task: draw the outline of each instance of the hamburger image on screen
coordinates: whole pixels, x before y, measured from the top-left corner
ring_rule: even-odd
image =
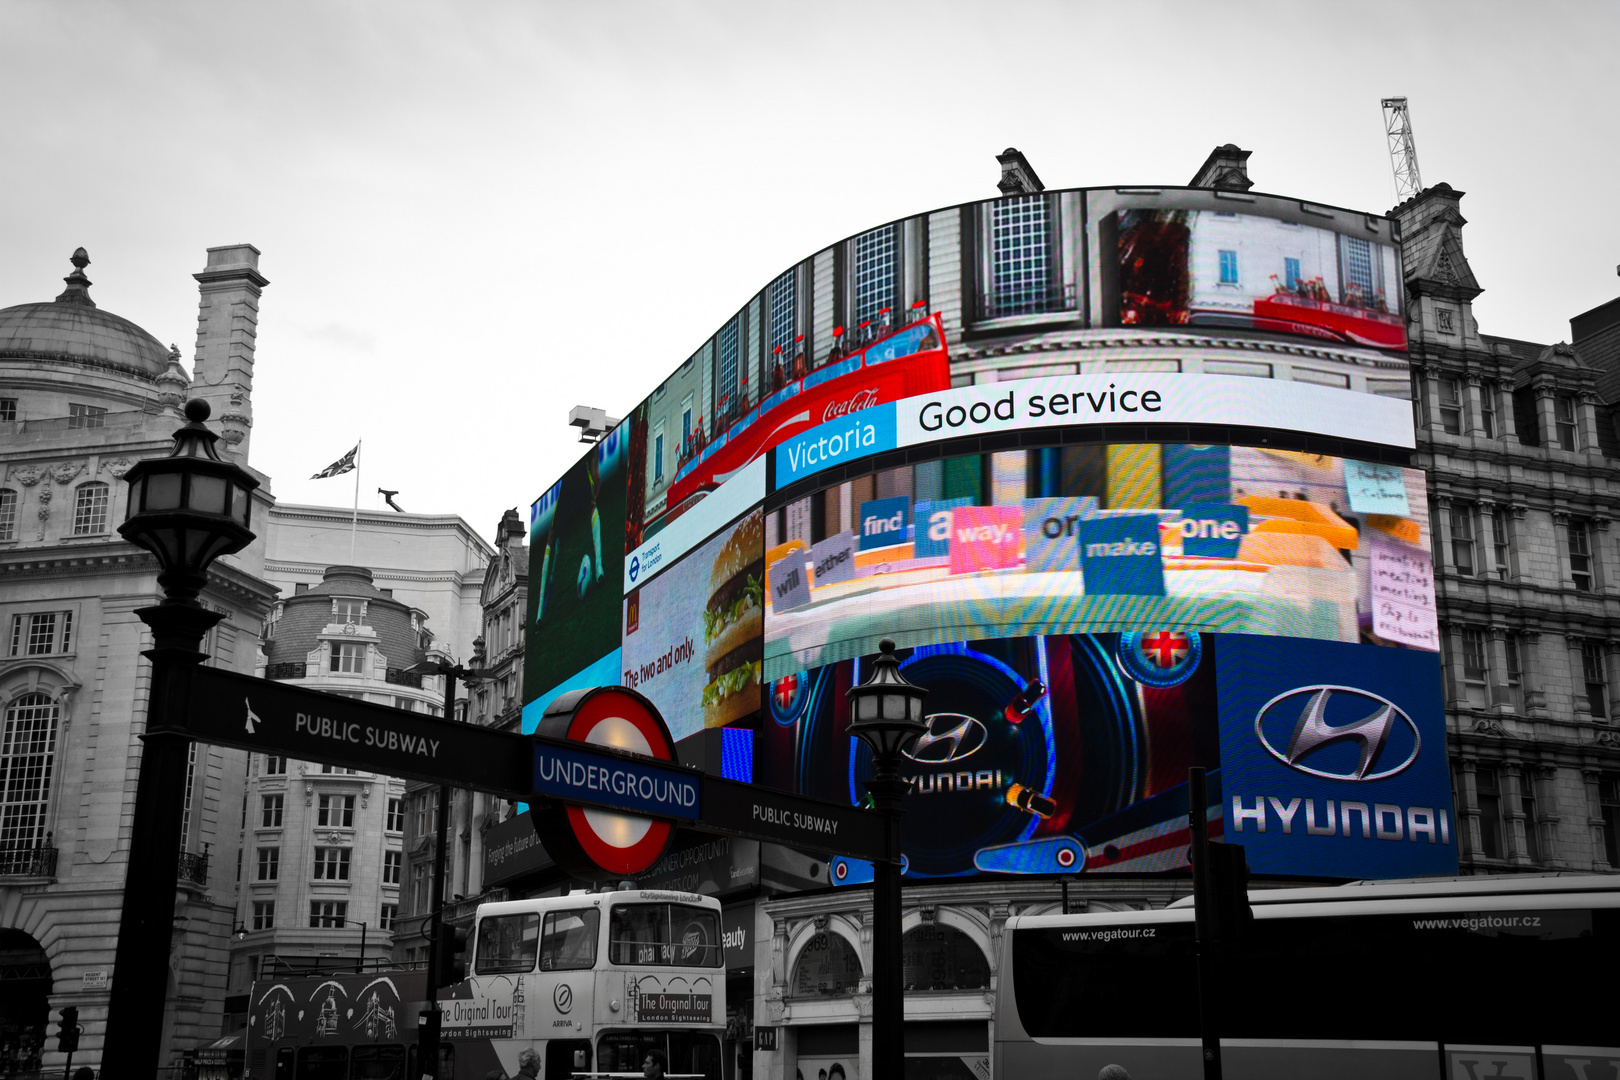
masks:
[[[760,682],[763,654],[763,582],[764,576],[763,513],[757,510],[740,521],[714,559],[704,617],[705,669],[708,682],[701,694],[705,727],[721,727],[750,715],[760,708]]]

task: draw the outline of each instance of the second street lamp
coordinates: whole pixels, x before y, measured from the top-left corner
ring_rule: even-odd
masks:
[[[904,1077],[904,1009],[902,986],[901,804],[909,784],[900,774],[902,750],[928,728],[923,716],[923,700],[928,691],[903,679],[893,640],[883,638],[868,681],[848,689],[852,718],[847,732],[862,739],[872,751],[875,777],[864,782],[876,809],[884,818],[885,858],[874,867],[873,942],[873,1044],[872,1073],[873,1077]]]

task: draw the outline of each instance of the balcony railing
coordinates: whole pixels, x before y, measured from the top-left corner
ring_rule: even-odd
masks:
[[[266,678],[273,680],[280,680],[301,679],[306,677],[307,662],[300,661],[296,662],[283,662],[268,665],[266,669]]]
[[[45,843],[30,845],[0,845],[0,877],[55,877],[58,851],[51,843],[51,834],[47,834]]]
[[[179,880],[184,883],[189,883],[199,886],[207,886],[209,854],[206,849],[199,854],[182,850],[179,855],[178,874]]]

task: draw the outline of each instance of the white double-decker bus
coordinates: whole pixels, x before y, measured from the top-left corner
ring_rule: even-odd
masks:
[[[1620,1077],[1620,997],[1613,974],[1620,969],[1620,876],[1554,875],[1427,880],[1250,893],[1256,921],[1247,940],[1218,961],[1213,994],[1225,1076],[1231,1080],[1308,1077],[1321,1080],[1522,1078],[1526,1080],[1609,1080]],[[1139,1080],[1198,1080],[1202,1077],[1192,907],[1184,900],[1163,910],[1011,918],[1002,939],[993,1075],[1020,1080],[1071,1080],[1094,1077],[1104,1065],[1118,1064]]]
[[[442,1016],[440,1080],[481,1080],[497,1069],[515,1078],[524,1049],[538,1054],[543,1080],[564,1080],[603,1073],[639,1076],[649,1051],[665,1054],[669,1076],[721,1079],[721,1044],[726,1012],[719,901],[694,894],[631,889],[479,905],[469,945],[467,978],[438,992]],[[252,989],[244,1075],[262,1080],[379,1080],[421,1076],[417,1050],[417,1016],[426,1003],[426,978],[420,970],[336,971],[257,981]]]

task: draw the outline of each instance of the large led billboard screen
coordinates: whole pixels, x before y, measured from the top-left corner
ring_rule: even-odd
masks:
[[[1209,768],[1219,831],[1248,844],[1257,871],[1346,877],[1445,872],[1456,867],[1439,686],[1428,494],[1415,469],[1397,227],[1389,219],[1272,196],[1190,189],[1097,189],[1011,197],[924,213],[850,237],[777,275],[728,319],[531,509],[531,609],[524,712],[527,731],[557,692],[616,681],[649,695],[693,761],[781,789],[858,802],[870,761],[848,735],[844,693],[885,636],[899,643],[908,678],[928,688],[929,734],[910,750],[905,872],[916,879],[991,873],[1158,871],[1186,865],[1186,767]],[[716,728],[727,734],[723,758],[697,749]]]

